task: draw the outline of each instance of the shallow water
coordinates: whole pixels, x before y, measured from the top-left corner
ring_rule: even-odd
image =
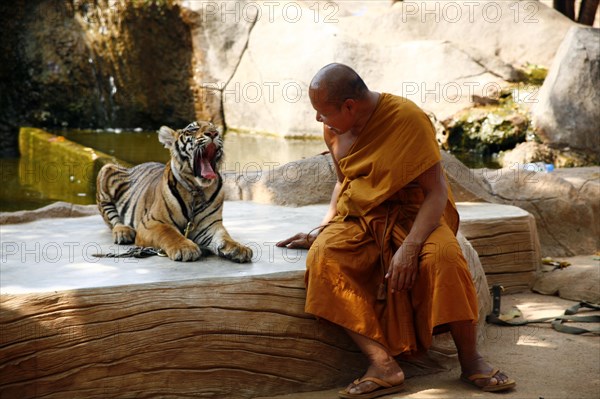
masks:
[[[79,177],[61,172],[53,163],[23,158],[0,159],[0,211],[13,211],[27,209],[35,209],[56,201],[64,201],[80,204],[95,204],[95,176],[91,169]],[[228,132],[224,139],[225,155],[221,171],[242,174],[260,171],[267,171],[289,162],[319,154],[327,150],[325,144],[320,139],[292,139]],[[154,161],[163,163],[168,161],[169,153],[158,140],[157,132],[70,130],[52,132],[87,147],[93,148],[132,164]],[[488,167],[495,168],[499,167],[489,156],[485,157],[480,154],[466,152],[454,155],[468,166],[475,168]]]
[[[0,159],[1,188],[0,193],[0,211],[13,211],[27,209],[35,209],[56,201],[65,201],[80,204],[95,204],[95,186],[93,173],[85,173],[81,178],[69,174],[61,173],[57,167],[44,161],[40,162],[23,158]],[[225,156],[221,171],[243,173],[261,170],[266,171],[292,161],[316,155],[328,149],[321,140],[291,139],[240,134],[228,131],[224,139]],[[71,130],[52,132],[70,140],[105,153],[132,164],[137,164],[150,161],[167,162],[170,154],[158,141],[157,132]]]

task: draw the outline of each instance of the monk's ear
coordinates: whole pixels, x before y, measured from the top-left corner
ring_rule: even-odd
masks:
[[[349,98],[344,101],[342,105],[342,108],[346,108],[348,111],[353,112],[356,110],[356,100]]]

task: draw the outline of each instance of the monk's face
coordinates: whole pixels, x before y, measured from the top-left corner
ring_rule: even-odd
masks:
[[[354,123],[353,103],[349,104],[354,100],[346,100],[340,107],[324,100],[328,97],[318,90],[310,89],[309,92],[311,103],[316,112],[316,120],[326,125],[334,133],[340,135],[349,132]]]

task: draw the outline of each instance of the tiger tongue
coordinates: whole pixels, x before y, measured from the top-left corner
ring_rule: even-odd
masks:
[[[205,149],[201,155],[199,160],[200,164],[200,174],[203,178],[210,179],[215,179],[217,176],[212,167],[211,161],[214,157],[216,150],[215,144],[210,143]]]

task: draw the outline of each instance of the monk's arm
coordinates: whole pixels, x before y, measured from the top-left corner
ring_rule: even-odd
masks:
[[[292,248],[310,248],[310,247],[323,227],[329,223],[337,213],[337,203],[341,188],[342,175],[337,161],[333,153],[332,145],[333,135],[328,128],[324,126],[324,140],[329,150],[332,157],[337,176],[337,180],[332,193],[328,210],[321,222],[320,226],[307,234],[305,233],[298,233],[291,237],[276,243],[276,246]]]
[[[418,258],[422,247],[428,237],[438,226],[446,205],[448,197],[448,191],[441,165],[439,162],[415,179],[424,192],[424,199],[410,231],[402,244],[393,257],[386,277],[393,291],[411,289],[416,279],[418,271]]]
[[[337,181],[333,190],[332,195],[330,201],[329,208],[327,213],[324,217],[321,223],[321,226],[326,226],[337,213],[337,203],[340,191],[341,191],[341,182]]]
[[[448,189],[440,161],[433,166],[418,177],[416,181],[422,189],[424,194],[424,200],[421,206],[411,229],[404,242],[422,246],[431,233],[438,227],[441,217],[445,209],[448,198]]]

